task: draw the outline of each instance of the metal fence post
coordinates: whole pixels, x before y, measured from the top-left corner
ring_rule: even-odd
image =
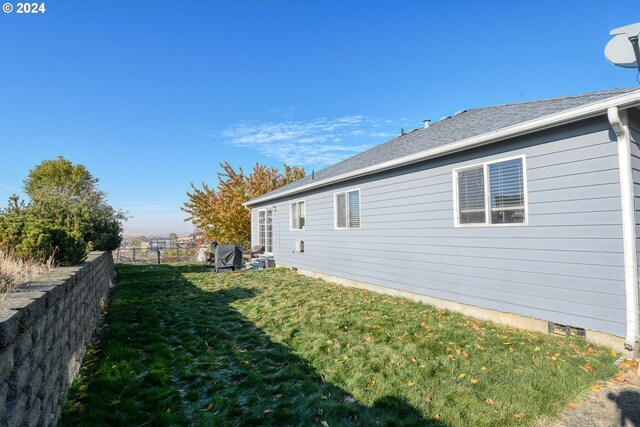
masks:
[[[161,257],[160,250],[158,247],[157,252],[157,262],[159,266],[161,263]]]

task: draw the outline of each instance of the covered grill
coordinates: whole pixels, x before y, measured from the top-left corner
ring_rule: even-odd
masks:
[[[224,271],[233,271],[242,268],[243,260],[242,251],[239,247],[232,245],[218,245],[215,249],[215,272]]]

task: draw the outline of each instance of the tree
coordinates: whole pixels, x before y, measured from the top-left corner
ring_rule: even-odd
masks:
[[[82,164],[75,165],[62,157],[55,160],[46,160],[31,170],[24,182],[24,190],[30,200],[28,204],[19,201],[18,196],[11,196],[7,209],[0,211],[0,244],[16,252],[20,256],[41,259],[54,255],[56,261],[66,264],[72,264],[80,261],[89,250],[113,250],[121,244],[122,223],[126,218],[125,212],[117,211],[106,202],[106,194],[98,188],[98,181]]]
[[[80,234],[87,245],[87,250],[114,250],[121,244],[122,222],[126,220],[126,214],[121,211],[117,211],[106,202],[106,194],[98,189],[98,179],[93,177],[86,167],[80,164],[75,165],[61,156],[54,160],[46,160],[31,170],[24,182],[24,190],[31,200],[31,206],[39,218],[46,218],[52,220],[56,225]]]
[[[217,191],[203,182],[201,188],[197,188],[191,183],[192,192],[187,192],[188,200],[181,209],[190,215],[186,220],[192,222],[198,230],[201,240],[208,242],[214,240],[220,243],[227,243],[245,247],[249,245],[251,233],[251,222],[250,211],[244,207],[242,203],[304,177],[304,169],[296,167],[291,167],[285,164],[281,174],[277,169],[256,163],[250,175],[245,175],[242,168],[235,170],[227,163],[219,163],[222,171],[217,173],[218,183]]]

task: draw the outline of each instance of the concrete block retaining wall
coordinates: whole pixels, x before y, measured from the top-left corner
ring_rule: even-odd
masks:
[[[0,426],[16,426],[55,425],[61,413],[60,401],[65,399],[69,385],[78,372],[88,342],[97,326],[115,274],[111,252],[92,252],[80,266],[55,268],[40,280],[23,285],[0,301]]]

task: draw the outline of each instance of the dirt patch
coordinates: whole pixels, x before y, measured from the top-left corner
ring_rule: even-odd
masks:
[[[620,426],[640,426],[640,378],[638,374],[638,361],[630,359],[625,359],[620,364],[618,373],[613,379],[603,386],[593,386],[589,396],[580,401],[571,403],[557,418],[544,420],[535,425],[539,427],[562,427],[585,426],[601,427]]]

